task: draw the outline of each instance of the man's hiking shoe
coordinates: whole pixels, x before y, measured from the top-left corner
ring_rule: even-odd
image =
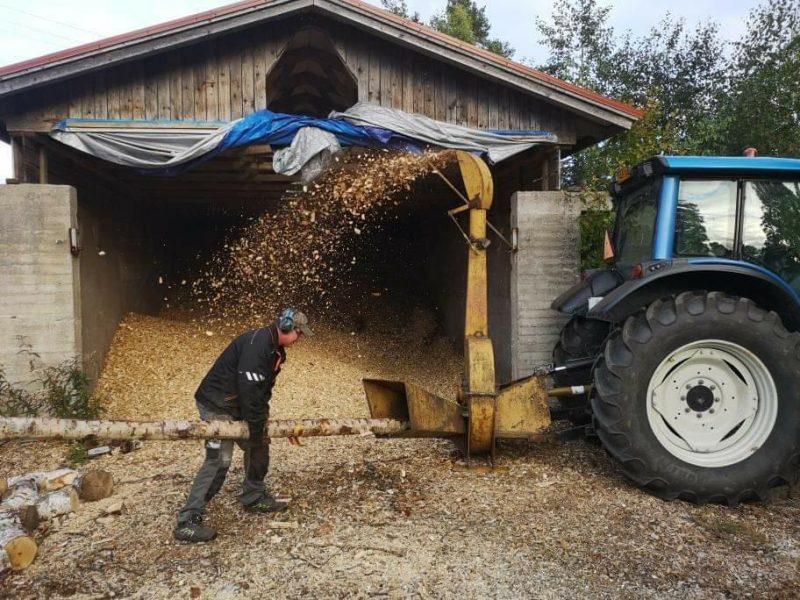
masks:
[[[187,521],[179,522],[174,531],[174,536],[176,540],[191,542],[206,542],[214,539],[218,535],[216,531],[202,524],[202,516],[196,515]]]
[[[282,512],[288,508],[289,503],[285,501],[279,501],[267,496],[265,496],[254,503],[243,506],[247,512],[264,514]]]

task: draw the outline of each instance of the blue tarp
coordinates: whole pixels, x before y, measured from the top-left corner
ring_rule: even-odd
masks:
[[[217,153],[254,144],[269,144],[277,147],[290,145],[298,131],[305,127],[314,127],[333,134],[342,146],[384,147],[389,145],[394,135],[391,131],[375,127],[353,125],[344,120],[326,119],[278,113],[267,110],[261,110],[235,122],[219,146]]]
[[[293,165],[304,164],[326,149],[321,147],[320,139],[331,138],[329,152],[339,151],[337,146],[358,146],[418,152],[431,147],[461,149],[487,156],[491,162],[498,162],[538,144],[555,143],[556,137],[546,131],[487,131],[436,121],[424,116],[367,104],[357,104],[343,113],[333,113],[330,118],[319,118],[261,110],[231,123],[204,123],[152,121],[123,121],[72,119],[61,120],[51,133],[52,137],[75,148],[111,162],[140,169],[148,174],[171,175],[177,174],[227,151],[255,144],[266,144],[279,148],[290,146],[301,130],[316,130],[315,144],[304,144],[301,137],[291,150],[294,154]]]

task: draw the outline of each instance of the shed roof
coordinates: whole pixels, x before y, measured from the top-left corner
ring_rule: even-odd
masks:
[[[642,116],[644,111],[544,73],[359,0],[244,0],[237,3],[72,48],[0,68],[0,98],[120,62],[149,55],[268,20],[303,12],[314,12],[359,27],[403,45],[536,95],[584,114],[594,120],[626,128]]]

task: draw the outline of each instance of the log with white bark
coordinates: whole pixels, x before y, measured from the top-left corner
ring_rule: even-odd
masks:
[[[38,549],[35,540],[27,534],[15,513],[11,511],[0,512],[0,573],[7,569],[16,570],[21,570],[29,566],[35,558]]]
[[[47,472],[34,472],[10,478],[7,483],[9,487],[15,487],[20,481],[30,480],[34,480],[40,493],[45,493],[57,490],[67,486],[71,486],[78,475],[77,471],[65,468]]]
[[[168,421],[146,422],[120,421],[89,421],[42,418],[0,418],[0,439],[14,439],[18,438],[80,440],[90,437],[117,440],[131,439],[152,440],[225,439],[246,439],[249,434],[246,423],[239,421]],[[410,426],[408,422],[389,419],[318,419],[269,421],[265,432],[269,438],[281,438],[375,434],[381,435],[398,434],[408,430]]]
[[[79,505],[79,496],[77,490],[71,487],[52,492],[39,498],[35,505],[36,510],[40,519],[46,520],[76,511]]]
[[[12,515],[17,518],[22,529],[28,532],[32,532],[38,527],[40,520],[35,504],[38,498],[38,493],[35,480],[32,478],[22,479],[15,478],[15,485],[10,490],[0,505],[0,514],[4,515],[6,519],[10,519]]]
[[[18,511],[26,507],[35,505],[38,495],[38,489],[34,477],[17,481],[8,494],[0,504],[0,510]]]

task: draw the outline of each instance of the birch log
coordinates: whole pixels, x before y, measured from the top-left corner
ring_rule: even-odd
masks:
[[[98,439],[124,440],[129,439],[156,440],[220,439],[246,439],[249,435],[246,423],[239,421],[168,421],[146,422],[120,421],[89,421],[42,418],[0,418],[0,439],[31,438],[40,439],[81,440],[91,436]],[[266,434],[271,438],[361,435],[371,433],[382,435],[399,434],[411,428],[408,422],[389,419],[318,419],[271,421],[267,423]]]
[[[58,470],[47,472],[34,472],[8,479],[8,487],[15,487],[19,482],[27,480],[34,480],[40,493],[46,493],[72,485],[78,474],[75,470],[69,469],[58,469]]]
[[[29,566],[35,558],[38,549],[35,540],[25,532],[17,516],[12,511],[0,512],[0,572],[7,569],[16,570],[22,570]]]
[[[31,478],[18,481],[11,489],[10,492],[0,505],[0,510],[5,510],[18,511],[28,506],[34,505],[38,497],[38,491],[35,479]]]
[[[48,494],[40,497],[36,502],[35,506],[39,518],[45,520],[76,511],[79,505],[79,497],[76,489],[69,487]]]

